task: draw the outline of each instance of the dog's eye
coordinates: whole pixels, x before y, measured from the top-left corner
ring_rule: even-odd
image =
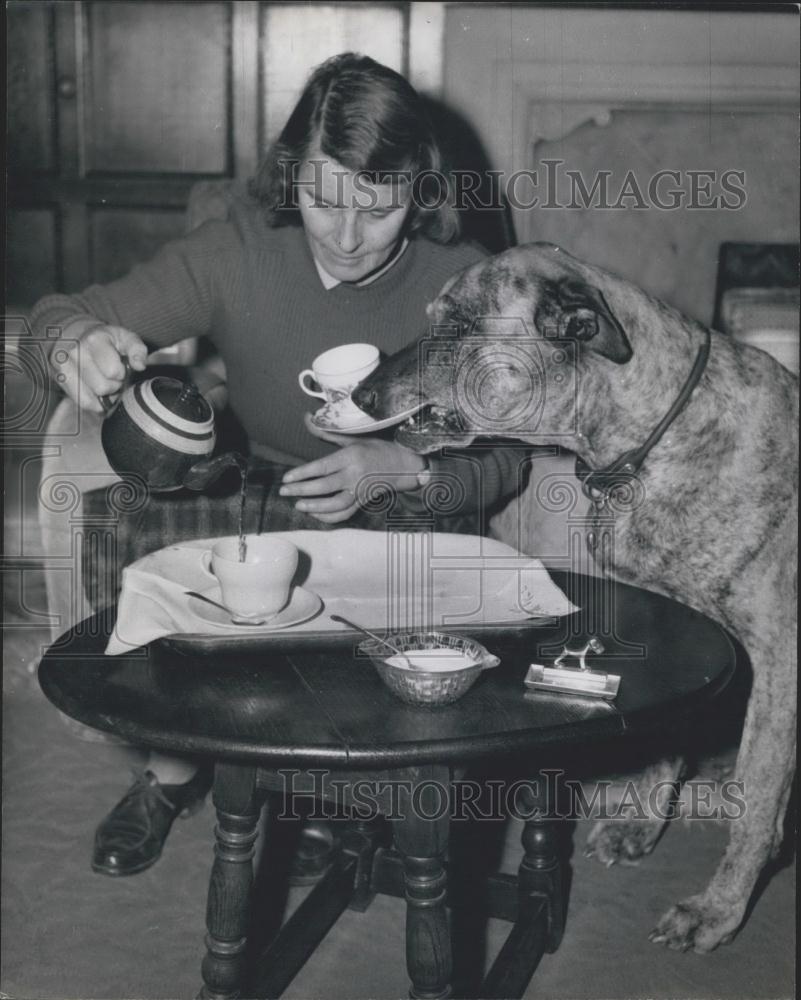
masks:
[[[598,334],[598,319],[595,313],[587,309],[580,309],[569,316],[565,335],[569,338],[574,338],[582,341],[591,339]]]

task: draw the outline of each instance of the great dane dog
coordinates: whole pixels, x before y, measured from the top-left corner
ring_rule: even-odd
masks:
[[[457,353],[448,365],[420,365],[417,344],[388,359],[353,392],[356,404],[379,420],[421,405],[416,418],[399,429],[397,440],[423,453],[448,445],[464,446],[475,436],[499,433],[537,444],[559,443],[574,452],[593,500],[603,509],[614,475],[636,474],[643,501],[616,514],[614,572],[618,579],[677,598],[722,623],[748,650],[754,675],[736,767],[747,806],[744,817],[732,821],[726,852],[707,888],[669,908],[650,936],[672,948],[706,952],[731,939],[741,923],[760,872],[779,849],[795,765],[796,723],[796,651],[795,636],[798,379],[764,352],[738,343],[685,317],[627,281],[578,260],[551,244],[530,244],[491,257],[452,277],[427,310],[433,328],[453,331],[470,351],[469,364],[460,366]],[[652,850],[664,823],[655,815],[646,820],[606,820],[593,827],[588,847],[605,864],[636,859]],[[642,778],[643,804],[656,781],[679,779],[682,761],[675,759],[650,769]],[[574,344],[574,378],[551,378],[554,362],[556,341]]]

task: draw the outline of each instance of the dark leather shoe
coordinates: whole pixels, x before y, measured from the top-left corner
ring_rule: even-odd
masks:
[[[211,782],[209,772],[201,768],[190,781],[180,785],[161,785],[153,773],[147,770],[138,776],[126,794],[100,824],[96,831],[91,868],[96,872],[111,876],[131,875],[147,869],[158,859],[174,819],[179,815],[187,816],[197,811],[202,805]]]
[[[289,884],[293,886],[306,886],[315,884],[322,879],[330,867],[337,847],[337,842],[330,821],[312,820],[304,823],[301,830],[299,842],[289,866]]]

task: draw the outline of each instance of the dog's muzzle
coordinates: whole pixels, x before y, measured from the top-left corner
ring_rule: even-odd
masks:
[[[379,398],[376,389],[366,386],[357,386],[352,392],[351,397],[354,403],[371,417],[375,417],[379,406]]]

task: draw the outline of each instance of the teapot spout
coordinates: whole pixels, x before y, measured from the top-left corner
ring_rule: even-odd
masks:
[[[206,489],[213,483],[228,469],[236,466],[241,472],[247,468],[247,460],[240,454],[236,452],[227,452],[212,458],[202,459],[194,464],[185,475],[183,483],[185,487],[194,491],[202,491]]]

